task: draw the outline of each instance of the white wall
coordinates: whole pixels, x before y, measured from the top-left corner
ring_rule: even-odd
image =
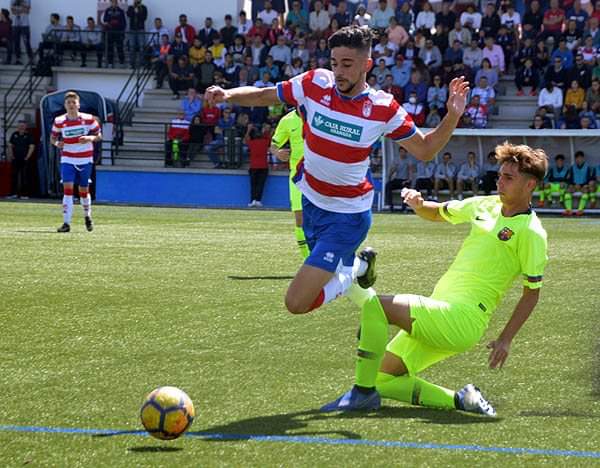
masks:
[[[143,3],[147,6],[149,19],[146,24],[146,29],[151,29],[154,17],[161,17],[165,25],[172,30],[177,26],[179,14],[184,13],[188,16],[188,22],[197,28],[204,26],[204,18],[208,16],[212,17],[216,28],[223,26],[225,14],[229,13],[235,18],[239,11],[238,0],[144,0]],[[30,22],[32,29],[31,35],[33,47],[37,46],[41,39],[41,34],[49,23],[49,15],[54,12],[61,15],[61,23],[64,23],[64,18],[69,15],[73,16],[76,23],[83,27],[88,16],[96,17],[98,0],[31,0],[32,7],[30,17]],[[9,8],[11,0],[0,0],[0,8]],[[133,0],[129,0],[130,5]]]

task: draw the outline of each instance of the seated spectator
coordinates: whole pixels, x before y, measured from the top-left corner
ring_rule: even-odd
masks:
[[[481,78],[485,77],[489,86],[495,88],[498,83],[498,73],[497,69],[493,68],[491,63],[488,58],[483,58],[481,63],[482,65],[475,75],[475,82],[479,83]]]
[[[175,118],[171,122],[167,133],[166,150],[166,156],[165,165],[169,166],[173,166],[176,162],[181,161],[184,166],[187,161],[187,145],[189,141],[189,130],[190,122],[186,120],[183,110],[179,110]]]
[[[596,48],[600,47],[600,36],[599,17],[591,17],[588,22],[588,26],[585,30],[583,36],[584,38],[591,37],[592,39],[591,43],[592,47]],[[584,46],[587,47],[587,45],[584,41]]]
[[[267,122],[275,126],[277,123],[286,112],[288,106],[280,101],[279,103],[268,106]]]
[[[574,106],[577,111],[581,111],[584,107],[585,99],[585,92],[579,85],[578,80],[572,80],[569,88],[565,94],[564,101],[564,106]]]
[[[521,29],[521,17],[519,13],[515,11],[514,5],[509,2],[506,6],[506,12],[502,14],[500,18],[501,22],[501,25],[506,27],[510,31],[514,34],[518,33]]]
[[[388,93],[393,95],[395,100],[399,103],[401,103],[404,101],[403,97],[404,97],[402,88],[393,84],[393,77],[391,74],[386,76],[383,85],[381,85],[380,89]]]
[[[87,52],[94,52],[96,55],[98,68],[102,67],[103,52],[104,50],[102,36],[102,27],[96,24],[93,17],[87,17],[87,25],[83,30],[81,34],[81,67],[87,67]]]
[[[278,19],[279,13],[274,9],[273,9],[271,0],[264,0],[264,9],[258,12],[258,16],[263,22],[266,25],[270,25],[274,19]]]
[[[448,90],[442,80],[441,75],[436,75],[433,77],[432,86],[428,87],[427,98],[427,103],[430,108],[434,107],[439,110],[442,110],[442,115],[446,114],[443,111],[445,109],[446,103],[448,96]]]
[[[293,0],[291,10],[288,12],[286,20],[286,26],[292,25],[299,31],[307,32],[309,29],[309,16],[307,11],[303,9],[300,0]]]
[[[598,55],[598,48],[593,45],[593,39],[591,36],[587,36],[584,41],[584,45],[578,49],[577,54],[581,56],[584,63],[588,66],[594,66],[596,62],[596,58]]]
[[[577,23],[573,20],[569,20],[567,23],[567,28],[563,34],[562,38],[564,38],[566,44],[566,48],[573,53],[576,53],[578,49],[582,43],[582,32],[577,30]]]
[[[552,129],[552,122],[546,117],[545,119],[540,113],[536,113],[533,120],[532,124],[530,124],[529,128],[532,129],[539,129],[537,130],[546,129]]]
[[[57,53],[62,39],[62,31],[63,27],[60,23],[60,15],[56,13],[52,13],[50,16],[50,24],[46,28],[42,34],[42,41],[39,45],[38,49],[38,53],[40,61],[44,59],[45,50],[51,50]]]
[[[435,106],[431,106],[429,112],[425,121],[425,127],[428,128],[434,128],[438,126],[441,121],[441,117],[439,112],[437,108]]]
[[[418,56],[429,69],[433,71],[441,67],[442,63],[442,56],[440,51],[433,43],[433,39],[427,39],[425,42],[425,47],[420,50]]]
[[[443,155],[443,159],[441,163],[437,165],[434,174],[434,200],[439,201],[439,190],[447,188],[449,191],[450,200],[454,198],[454,181],[456,174],[456,167],[452,162],[452,156],[450,152],[445,152]]]
[[[533,64],[535,59],[536,53],[535,46],[534,46],[531,38],[526,38],[521,44],[516,55],[515,54],[514,62],[515,68],[518,72],[518,70],[525,66],[525,62],[528,58],[532,60]]]
[[[441,11],[436,13],[436,31],[439,29],[438,26],[439,25],[446,29],[446,32],[453,28],[457,19],[456,14],[451,9],[452,4],[449,2],[442,2]],[[408,3],[407,1],[403,3]]]
[[[235,37],[238,33],[237,28],[233,24],[233,19],[230,14],[226,14],[224,18],[225,24],[220,30],[219,33],[226,48],[229,49],[233,45]]]
[[[417,102],[422,104],[426,104],[427,100],[427,86],[421,76],[420,72],[416,71],[411,71],[410,80],[403,89],[405,97],[408,97],[413,91],[417,98]]]
[[[247,13],[243,10],[241,10],[238,16],[237,29],[239,35],[245,36],[249,35],[249,32],[253,26],[253,22],[247,18]]]
[[[258,80],[259,74],[258,72],[259,68],[253,65],[252,60],[253,62],[252,56],[248,55],[249,56],[244,57],[244,63],[240,69],[240,75],[245,69],[247,81],[253,83]]]
[[[285,67],[284,74],[284,79],[288,80],[289,79],[302,73],[305,71],[302,61],[298,56],[292,62],[292,64]]]
[[[411,117],[417,126],[424,126],[426,116],[425,111],[425,107],[422,103],[418,101],[417,94],[415,91],[411,91],[408,95],[408,100],[401,105],[404,109]]]
[[[212,45],[207,50],[211,52],[215,66],[219,67],[223,67],[225,59],[224,58],[227,52],[225,47],[221,40],[220,36],[218,34],[212,38]]]
[[[60,58],[59,60],[62,61],[62,57],[67,50],[71,51],[71,60],[74,61],[76,53],[81,50],[81,27],[75,24],[73,16],[67,16],[65,26],[61,36],[61,40],[59,48]]]
[[[296,43],[296,46],[292,50],[292,59],[296,57],[300,58],[302,61],[304,67],[308,64],[310,57],[310,52],[306,49],[305,44],[305,39],[299,38]]]
[[[594,79],[592,82],[591,87],[587,90],[586,95],[586,101],[587,109],[592,112],[596,114],[600,113],[600,80]]]
[[[489,85],[486,76],[481,76],[478,82],[478,85],[472,89],[471,94],[471,98],[474,96],[479,96],[481,105],[486,107],[489,113],[494,113],[495,108],[496,104],[495,97],[495,92],[493,88]]]
[[[566,12],[565,18],[571,21],[575,21],[577,30],[582,34],[589,16],[588,12],[582,6],[583,1],[575,0],[577,1],[569,2],[572,6]],[[587,6],[591,7],[590,2],[585,2],[589,4]],[[567,2],[564,2],[563,5],[567,5]]]
[[[403,27],[409,34],[413,32],[414,28],[414,24],[415,18],[414,14],[411,8],[411,4],[408,2],[401,2],[401,5],[398,6],[395,15],[399,25]],[[372,18],[370,19],[369,25],[371,24]],[[362,27],[365,24],[359,23]]]
[[[219,68],[216,68],[213,74],[213,82],[215,86],[218,86],[224,89],[228,89],[232,87],[234,83],[226,78],[224,74],[223,69]]]
[[[540,37],[545,40],[549,37],[553,38],[556,44],[562,32],[563,26],[565,19],[565,12],[559,6],[559,0],[550,0],[550,8],[546,9],[543,16],[543,29]]]
[[[322,38],[324,34],[329,27],[330,21],[331,19],[328,12],[323,8],[323,4],[321,0],[316,0],[313,6],[314,10],[310,13],[309,18],[309,28],[314,38],[318,39]]]
[[[394,57],[398,50],[396,44],[390,42],[387,35],[383,34],[380,38],[379,43],[373,47],[372,54],[372,58],[376,64],[380,58],[384,58],[386,62],[386,66],[392,66],[394,63]]]
[[[239,65],[233,61],[233,56],[228,53],[225,56],[225,60],[222,69],[224,77],[228,82],[232,83],[232,86],[235,86],[239,80]]]
[[[573,105],[564,106],[562,117],[560,118],[558,123],[557,128],[564,129],[580,129],[580,120],[579,115],[575,106]]]
[[[570,80],[577,80],[581,88],[585,90],[591,86],[591,80],[592,76],[590,68],[583,62],[583,56],[577,55],[575,59],[575,63],[574,67],[570,70]]]
[[[378,65],[371,70],[371,74],[376,77],[376,85],[377,85],[376,89],[381,89],[385,81],[388,76],[393,79],[391,72],[386,66],[384,58],[379,58],[377,64]]]
[[[502,47],[496,44],[494,37],[489,36],[485,38],[485,46],[483,49],[483,58],[489,60],[492,67],[500,74],[505,73],[505,60],[504,53]]]
[[[419,49],[416,48],[414,39],[410,38],[404,47],[399,49],[399,54],[403,56],[405,61],[408,66],[412,66],[416,58],[418,58],[419,53]]]
[[[196,88],[190,87],[187,91],[186,99],[183,100],[181,107],[184,114],[185,120],[192,122],[193,118],[201,112],[202,106],[202,102],[197,93]]]
[[[327,40],[321,37],[318,42],[317,47],[314,52],[314,56],[317,60],[319,67],[324,68],[330,68],[330,60],[331,52],[328,47]]]
[[[207,99],[204,99],[202,109],[200,115],[201,119],[201,123],[205,126],[205,133],[209,136],[211,140],[214,139],[215,135],[214,129],[220,119],[221,113],[220,109],[215,105],[210,104]]]
[[[265,42],[268,34],[268,29],[260,18],[257,18],[252,27],[249,31],[247,35],[250,38],[260,37],[263,43]]]
[[[186,60],[189,55],[189,47],[188,43],[183,42],[182,33],[176,33],[174,40],[171,44],[171,54],[173,58],[174,63],[176,63],[180,57],[186,57]]]
[[[566,91],[569,75],[568,71],[564,68],[562,64],[562,60],[559,56],[553,59],[553,65],[548,67],[545,73],[544,80],[546,83],[551,82],[554,86]]]
[[[285,37],[284,29],[281,26],[278,17],[272,20],[271,26],[268,30],[266,40],[266,45],[271,46],[276,45],[278,37],[283,36]]]
[[[482,14],[476,10],[474,4],[469,4],[464,12],[460,16],[460,24],[464,27],[469,29],[472,31],[478,31],[481,27],[482,18]]]
[[[185,90],[185,91],[194,86],[194,72],[192,66],[188,63],[187,54],[179,57],[172,67],[169,76],[169,85],[173,93],[173,99],[180,99],[180,91]]]
[[[189,45],[193,43],[193,40],[196,36],[196,31],[194,27],[188,23],[187,19],[187,15],[181,14],[179,17],[179,25],[175,28],[174,33],[174,37],[178,34],[185,38],[184,42]]]
[[[189,129],[189,143],[187,155],[187,159],[188,163],[194,161],[197,155],[201,153],[204,147],[205,141],[204,141],[206,133],[206,127],[203,123],[202,125],[201,116],[198,114],[193,117]]]
[[[245,43],[245,38],[241,34],[237,34],[234,38],[233,43],[228,49],[228,53],[232,55],[233,59],[236,64],[242,65],[244,61],[244,57],[249,54]]]
[[[448,31],[446,27],[440,24],[436,24],[436,29],[434,34],[430,36],[432,40],[434,45],[439,49],[442,56],[448,48],[448,41],[447,37],[448,35]]]
[[[475,38],[471,40],[471,45],[463,51],[463,55],[462,59],[463,63],[470,68],[473,72],[477,72],[482,66],[483,54],[482,50],[478,46],[477,40]],[[491,86],[495,85],[490,84]]]
[[[565,194],[567,187],[567,180],[569,167],[565,163],[565,157],[562,153],[555,156],[555,163],[549,168],[546,176],[543,182],[543,190],[540,190],[540,195],[538,205],[538,207],[544,207],[547,199],[551,206],[555,206],[554,194],[558,194],[560,203],[563,203]]]
[[[390,25],[385,32],[390,42],[396,46],[396,51],[401,47],[405,45],[408,40],[410,36],[403,26],[399,25],[397,19],[393,16],[390,20]]]
[[[206,17],[204,23],[204,27],[197,32],[197,37],[205,48],[209,48],[213,43],[215,37],[219,36],[219,32],[213,27],[213,22],[211,17]],[[188,44],[192,42],[193,41],[189,41]],[[270,1],[266,0],[264,1]]]
[[[401,146],[398,152],[398,158],[394,158],[391,165],[388,176],[388,181],[385,188],[386,190],[385,199],[390,207],[390,212],[394,212],[394,202],[393,191],[402,189],[406,187],[410,187],[412,183],[414,172],[414,164],[412,158],[408,156],[407,150]],[[406,210],[404,203],[401,203],[401,210],[402,212]]]
[[[236,123],[236,120],[230,107],[224,107],[221,116],[218,120],[217,124],[214,128],[214,139],[207,145],[206,150],[210,159],[213,163],[215,168],[223,168],[227,166],[227,162],[225,160],[225,156],[222,151],[225,145],[225,137],[228,130],[233,129]]]
[[[259,68],[259,76],[263,76],[265,72],[268,72],[273,82],[276,82],[280,80],[279,76],[280,72],[279,68],[275,65],[273,61],[273,57],[269,55],[266,59],[264,66]]]
[[[168,65],[171,49],[171,45],[167,34],[163,34],[161,37],[161,43],[155,46],[152,52],[151,59],[155,70],[156,76],[157,88],[161,90],[165,77],[169,76],[169,70]]]
[[[476,156],[474,152],[470,151],[467,156],[467,161],[460,166],[457,177],[457,193],[459,201],[463,199],[464,190],[471,190],[473,196],[477,196],[479,191],[479,182],[481,174],[481,169],[476,160]]]
[[[259,67],[264,65],[267,56],[269,51],[269,47],[264,44],[261,35],[255,35],[252,40],[252,44],[248,49],[248,53],[252,58],[252,65]]]
[[[212,54],[210,51],[206,51],[204,62],[197,66],[194,72],[197,82],[196,88],[202,95],[208,87],[214,85],[214,73],[217,69],[217,68],[213,61]]]
[[[517,96],[523,96],[524,94],[523,87],[527,86],[532,88],[531,89],[528,95],[532,96],[536,96],[539,85],[539,75],[537,70],[533,66],[533,61],[531,57],[528,57],[525,61],[524,66],[518,69],[515,78],[515,82],[517,89]]]
[[[557,122],[563,105],[563,94],[561,88],[553,86],[555,85],[551,81],[546,83],[545,87],[540,92],[538,99],[538,108],[545,108],[547,113],[553,113],[555,122]]]
[[[383,31],[389,26],[389,22],[390,18],[394,16],[394,10],[388,4],[387,0],[378,0],[378,6],[372,13],[371,18],[370,27],[376,29]]]
[[[551,60],[555,61],[556,57],[561,59],[561,65],[567,70],[573,67],[574,61],[573,54],[567,47],[565,39],[561,37],[558,44],[558,48],[553,51],[551,55]]]
[[[515,45],[515,36],[513,32],[508,29],[505,25],[501,25],[501,26],[495,40],[497,44],[502,48],[503,56],[504,54],[505,71],[507,71],[510,66],[513,62],[513,57],[515,53],[514,47]]]
[[[416,30],[420,30],[425,34],[430,34],[433,29],[435,25],[435,14],[429,2],[425,1],[421,6],[421,10],[417,15],[415,21],[415,26]]]
[[[582,150],[575,153],[575,164],[568,170],[567,179],[567,192],[564,196],[565,204],[565,211],[563,215],[568,216],[572,215],[573,199],[576,193],[581,194],[576,215],[583,215],[588,201],[592,198],[594,203],[596,198],[596,191],[591,191],[595,186],[594,168],[585,161],[585,156]]]
[[[485,194],[489,196],[492,191],[496,190],[498,177],[499,167],[498,162],[496,158],[496,154],[492,151],[487,155],[487,161],[483,164],[482,173],[482,188]]]
[[[444,55],[443,59],[445,62],[449,62],[453,64],[459,63],[463,63],[463,51],[461,43],[457,40],[455,40],[451,47],[447,49]]]
[[[471,32],[468,28],[464,28],[460,22],[460,19],[455,21],[454,29],[450,30],[448,34],[448,46],[451,46],[457,39],[462,45],[467,46],[471,41]]]
[[[172,36],[168,28],[165,27],[161,18],[158,17],[154,19],[154,23],[153,27],[149,31],[149,37],[147,46],[151,52],[155,47],[160,46],[161,38],[164,34],[169,38]]]
[[[529,37],[533,39],[537,36],[542,29],[543,19],[543,13],[541,9],[540,2],[537,0],[532,0],[526,12],[522,19],[522,37]],[[542,38],[542,43],[544,40]]]
[[[269,50],[268,54],[272,57],[275,64],[281,69],[287,65],[291,64],[292,55],[290,47],[286,43],[286,38],[282,35],[277,38],[276,44],[272,46]]]
[[[192,47],[190,47],[188,52],[189,62],[195,70],[198,65],[204,62],[205,56],[207,50],[202,44],[199,38],[194,38]]]
[[[540,70],[546,69],[550,61],[550,55],[544,41],[542,39],[536,43],[535,56],[534,65]]]
[[[580,113],[579,116],[580,120],[579,121],[579,128],[583,130],[590,130],[597,129],[598,127],[596,120],[594,117],[586,113]]]
[[[344,27],[350,25],[352,21],[352,18],[350,14],[347,9],[347,5],[345,0],[339,0],[337,5],[336,10],[332,17],[337,20],[339,27]]]
[[[410,63],[405,62],[403,55],[398,54],[395,59],[395,65],[391,67],[391,71],[393,78],[393,82],[397,87],[403,88],[408,82],[410,78],[411,68]]]
[[[263,207],[262,200],[265,183],[268,176],[268,158],[269,148],[271,144],[271,126],[268,124],[264,124],[261,130],[250,123],[247,128],[247,132],[244,138],[244,143],[248,146],[250,158],[249,170],[250,182],[250,202],[247,207]]]
[[[10,18],[10,14],[9,10],[4,8],[0,10],[0,47],[3,47],[7,49],[7,54],[6,58],[3,63],[4,65],[11,64],[12,61],[13,43],[12,20]]]
[[[415,189],[420,192],[427,191],[426,199],[431,199],[432,195],[433,185],[433,179],[436,166],[435,162],[433,160],[429,161],[422,161],[420,160],[416,162]]]
[[[480,95],[474,94],[476,95],[472,95],[471,99],[465,110],[462,122],[461,127],[466,128],[472,128],[481,129],[487,127],[489,110],[487,106],[480,103]]]

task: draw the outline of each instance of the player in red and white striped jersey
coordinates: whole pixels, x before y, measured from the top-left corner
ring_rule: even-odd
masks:
[[[417,128],[399,103],[388,93],[371,89],[366,83],[366,75],[372,66],[371,52],[372,32],[367,28],[348,26],[336,32],[329,39],[332,71],[320,69],[310,71],[270,88],[243,87],[225,90],[215,86],[208,88],[205,96],[211,103],[228,102],[244,106],[268,106],[282,101],[297,107],[304,120],[304,159],[299,164],[295,180],[303,195],[304,229],[311,253],[293,280],[286,294],[285,303],[290,312],[300,314],[308,312],[344,293],[357,303],[362,303],[365,296],[373,292],[362,290],[352,283],[357,277],[360,284],[367,287],[373,282],[372,271],[364,260],[355,259],[354,252],[365,239],[371,223],[370,211],[373,198],[373,187],[370,176],[369,161],[370,146],[384,134],[399,142],[419,160],[431,160],[445,146],[464,111],[469,87],[464,77],[453,80],[449,88],[448,113],[437,128],[425,135]]]
[[[80,98],[75,92],[67,92],[64,98],[66,113],[55,118],[52,129],[50,141],[55,146],[61,150],[61,177],[64,191],[63,200],[63,224],[57,232],[69,232],[73,209],[73,199],[74,183],[78,184],[81,204],[84,212],[86,229],[90,231],[94,230],[91,215],[91,198],[89,192],[89,182],[93,165],[94,142],[101,141],[101,131],[99,123],[92,115],[79,112]]]

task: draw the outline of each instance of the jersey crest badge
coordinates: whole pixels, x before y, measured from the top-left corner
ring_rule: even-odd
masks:
[[[502,241],[507,241],[511,239],[514,234],[514,233],[509,227],[505,227],[499,231],[497,235],[498,239]]]
[[[368,99],[364,102],[363,106],[362,111],[363,116],[366,118],[370,117],[372,110],[372,102]]]

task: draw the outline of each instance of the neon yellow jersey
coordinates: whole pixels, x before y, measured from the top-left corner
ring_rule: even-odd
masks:
[[[490,315],[494,311],[517,276],[522,275],[524,286],[533,289],[540,288],[547,259],[547,234],[534,211],[530,211],[510,217],[504,217],[501,212],[502,204],[498,196],[471,197],[463,201],[451,201],[439,207],[441,216],[452,224],[471,222],[471,230],[452,264],[436,285],[431,297],[453,303],[478,306]]]
[[[303,125],[302,119],[294,109],[287,114],[279,121],[271,142],[281,149],[289,140],[291,152],[289,164],[290,168],[290,177],[294,176],[296,171],[296,167],[298,163],[303,156],[304,152]]]

